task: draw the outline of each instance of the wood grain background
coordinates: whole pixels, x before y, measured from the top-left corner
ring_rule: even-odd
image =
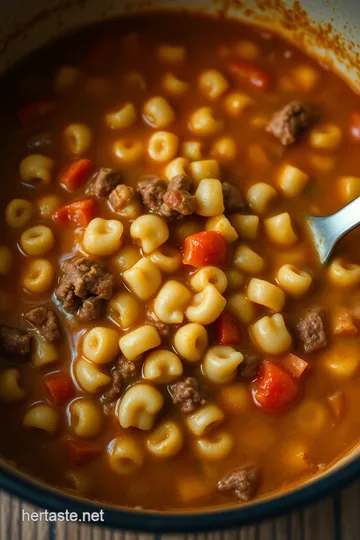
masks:
[[[247,527],[232,531],[180,536],[164,536],[128,533],[85,525],[79,525],[71,523],[21,522],[22,508],[29,513],[38,509],[0,491],[0,540],[164,540],[173,540],[177,538],[181,540],[360,540],[360,483],[357,483],[337,494],[317,504],[270,522],[266,522],[258,526]]]

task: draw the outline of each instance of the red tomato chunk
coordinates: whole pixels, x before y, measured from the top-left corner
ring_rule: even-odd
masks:
[[[298,395],[299,391],[299,387],[295,379],[289,373],[279,366],[271,362],[265,362],[260,369],[258,377],[253,386],[253,395],[255,403],[259,406],[269,410],[281,409],[292,404]]]
[[[228,64],[228,68],[231,73],[249,83],[253,86],[260,89],[267,90],[270,86],[271,79],[269,74],[254,65],[250,63],[244,62],[234,61]]]
[[[31,127],[36,124],[45,117],[54,111],[57,105],[56,101],[50,99],[32,102],[31,102],[18,109],[17,114],[18,119],[20,124],[22,128],[26,129]]]
[[[241,345],[244,341],[244,332],[241,326],[237,322],[229,313],[223,312],[217,320],[215,324],[216,324],[216,331],[217,343],[221,345]]]
[[[45,385],[50,395],[51,400],[54,405],[58,406],[66,404],[75,394],[75,388],[72,380],[70,375],[66,373],[59,373],[50,376],[45,379]]]
[[[64,172],[61,176],[60,182],[64,187],[70,191],[73,191],[81,187],[88,179],[90,175],[93,170],[93,162],[88,159],[80,159],[69,166]]]
[[[88,462],[94,459],[100,455],[103,450],[100,446],[74,441],[67,439],[65,442],[65,450],[69,458],[73,463],[78,464],[83,464]]]
[[[86,227],[95,216],[95,202],[91,199],[87,199],[70,204],[62,207],[57,210],[54,215],[54,220],[60,224],[70,224],[76,227]]]
[[[215,231],[204,231],[187,237],[185,241],[183,255],[183,264],[192,266],[199,268],[209,265],[220,265],[226,263],[228,250],[227,242],[223,235]]]

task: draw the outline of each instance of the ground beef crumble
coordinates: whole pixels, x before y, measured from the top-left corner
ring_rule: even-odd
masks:
[[[62,266],[62,274],[55,292],[57,298],[65,310],[73,314],[78,314],[80,320],[85,321],[89,321],[98,318],[101,314],[102,309],[105,301],[111,298],[113,290],[114,278],[107,270],[106,266],[91,259],[84,257],[65,261]]]
[[[48,307],[38,306],[27,311],[24,315],[25,319],[38,329],[42,337],[46,340],[50,342],[58,341],[60,338],[60,327],[58,319],[55,313],[52,309]]]
[[[255,493],[259,483],[259,472],[256,467],[249,466],[240,468],[233,471],[218,482],[218,489],[222,492],[232,492],[238,501],[247,502],[252,498]]]
[[[269,123],[266,130],[280,140],[281,144],[285,146],[292,144],[298,140],[308,128],[310,128],[314,121],[314,115],[310,106],[299,101],[292,101],[274,114]]]
[[[31,349],[31,334],[25,330],[14,328],[4,325],[0,326],[0,350],[3,355],[7,358],[18,360],[26,360],[30,353]]]
[[[175,384],[170,387],[170,392],[172,399],[173,403],[178,406],[183,413],[187,414],[193,412],[202,405],[206,404],[206,399],[205,399],[199,383],[195,377],[187,377],[186,379]]]

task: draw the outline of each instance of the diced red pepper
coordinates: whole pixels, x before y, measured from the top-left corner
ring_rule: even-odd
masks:
[[[79,188],[86,182],[94,168],[93,163],[90,159],[81,159],[71,164],[63,173],[60,178],[60,183],[70,191],[73,191]]]
[[[233,61],[228,63],[228,68],[231,73],[249,83],[253,86],[257,88],[265,90],[269,89],[271,83],[271,79],[270,75],[253,64],[248,62],[238,61]]]
[[[54,111],[58,103],[54,100],[49,99],[47,100],[43,100],[31,102],[25,105],[18,109],[17,113],[17,117],[22,128],[27,129],[34,125]]]
[[[88,462],[94,459],[99,456],[103,452],[103,448],[98,445],[94,445],[86,443],[70,440],[72,439],[65,439],[65,449],[69,459],[76,464],[83,464]]]
[[[351,135],[355,140],[360,141],[360,112],[355,112],[351,115],[350,120],[350,133]]]
[[[187,237],[185,241],[183,255],[183,264],[200,268],[207,265],[220,265],[226,263],[228,250],[228,245],[226,240],[223,235],[215,231],[204,231]]]
[[[95,202],[91,199],[85,199],[87,200],[78,201],[68,205],[62,207],[57,210],[54,215],[54,220],[60,224],[69,224],[75,227],[86,227],[95,216]]]
[[[297,356],[291,353],[290,353],[280,359],[281,366],[287,370],[292,376],[296,378],[300,378],[301,376],[308,367],[308,362]]]
[[[223,312],[217,320],[215,324],[216,330],[217,343],[221,345],[240,345],[244,343],[244,332],[241,326],[237,322],[229,313]]]
[[[261,367],[257,378],[253,385],[253,397],[256,405],[268,410],[275,410],[284,408],[292,404],[298,395],[299,391],[299,386],[295,379],[284,369],[275,363],[269,362],[264,362]]]
[[[75,388],[71,376],[67,373],[60,373],[60,372],[53,375],[48,376],[45,380],[45,385],[50,395],[51,400],[54,405],[58,406],[62,405],[66,403],[73,397],[75,393]]]

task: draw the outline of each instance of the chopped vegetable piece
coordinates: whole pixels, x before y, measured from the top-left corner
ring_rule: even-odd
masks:
[[[88,462],[94,459],[100,455],[104,451],[100,446],[71,440],[67,439],[65,442],[65,449],[68,456],[70,460],[76,464],[83,464]]]
[[[350,120],[350,133],[353,138],[353,139],[358,140],[360,141],[360,112],[356,112],[351,115]]]
[[[349,309],[342,307],[335,307],[332,317],[332,331],[333,335],[347,335],[349,336],[358,334],[358,328],[355,326],[353,318]]]
[[[63,173],[60,178],[60,182],[64,187],[70,191],[73,191],[79,188],[86,182],[90,175],[93,170],[93,162],[88,159],[80,159],[69,166]]]
[[[61,224],[70,224],[76,227],[86,227],[95,216],[95,202],[91,199],[85,199],[87,200],[78,201],[68,205],[62,207],[57,210],[54,215],[54,220]]]
[[[280,359],[281,366],[287,370],[292,376],[296,378],[300,378],[301,376],[308,367],[308,362],[297,356],[291,353]]]
[[[292,404],[298,396],[299,391],[299,387],[295,379],[284,369],[278,365],[271,362],[264,362],[260,368],[259,374],[253,385],[253,397],[256,405],[265,409],[270,410],[282,409]]]
[[[61,372],[51,375],[45,379],[45,385],[50,395],[52,403],[58,406],[62,405],[66,403],[73,397],[75,393],[75,388],[71,376],[67,373],[59,373]]]
[[[225,263],[227,259],[228,245],[226,240],[223,235],[215,231],[204,231],[190,236],[185,239],[185,242],[183,256],[183,264],[200,268],[207,265],[220,265]]]
[[[271,80],[270,75],[253,64],[252,63],[236,61],[233,61],[228,64],[228,68],[230,72],[244,80],[248,82],[253,86],[260,89],[267,90],[270,86]]]
[[[338,421],[342,419],[344,413],[345,407],[345,397],[343,392],[342,391],[338,391],[328,397],[328,402],[331,412],[336,420]]]
[[[47,116],[55,110],[57,103],[55,100],[48,99],[39,101],[31,102],[18,109],[17,113],[17,117],[22,128],[27,129],[38,123],[42,119]]]
[[[215,324],[216,326],[216,331],[217,343],[221,345],[240,345],[244,343],[244,332],[241,326],[237,322],[229,313],[223,312],[217,320]]]

